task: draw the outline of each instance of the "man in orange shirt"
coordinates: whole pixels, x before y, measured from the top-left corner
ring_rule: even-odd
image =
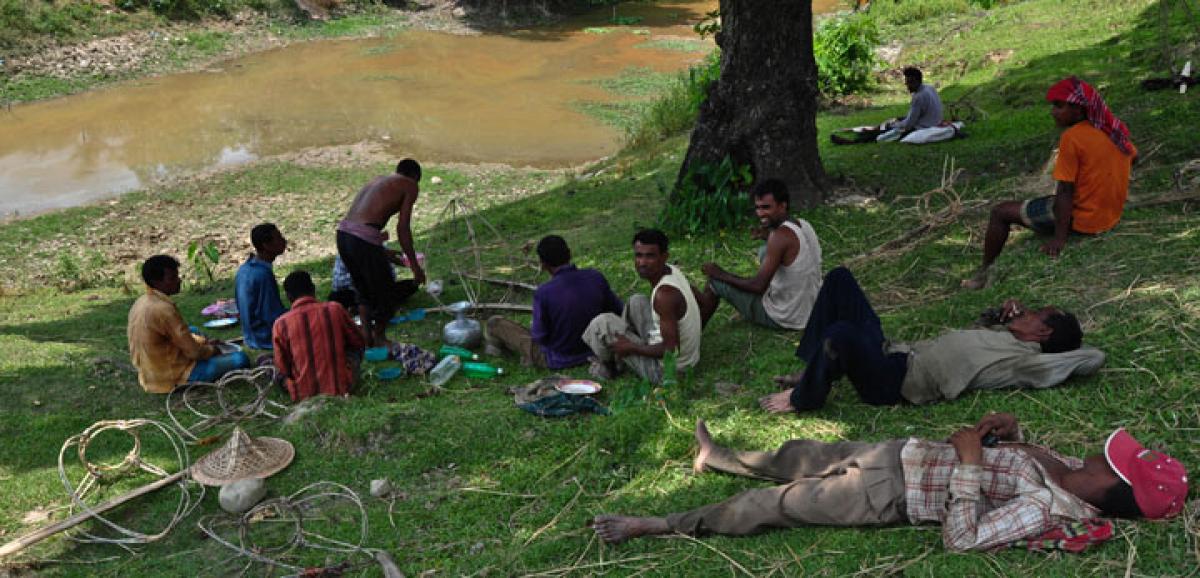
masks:
[[[1101,97],[1091,86],[1075,77],[1069,77],[1052,86],[1046,96],[1052,104],[1051,114],[1058,126],[1065,129],[1061,135],[1053,175],[1057,183],[1055,195],[1023,201],[1005,201],[993,206],[984,244],[983,263],[972,277],[961,282],[964,288],[977,289],[986,286],[988,269],[1002,251],[1012,225],[1021,225],[1049,237],[1041,248],[1043,253],[1055,258],[1066,243],[1069,233],[1096,234],[1112,229],[1120,219],[1127,196],[1131,165],[1138,152],[1130,140],[1128,128],[1111,113]]]
[[[273,327],[273,352],[275,365],[285,380],[284,384],[294,402],[318,395],[348,395],[355,381],[357,362],[365,345],[365,338],[353,322],[343,306],[333,302],[318,302],[315,298],[315,287],[310,275],[302,270],[288,274],[284,281],[284,290],[292,305],[291,309],[276,320]]]

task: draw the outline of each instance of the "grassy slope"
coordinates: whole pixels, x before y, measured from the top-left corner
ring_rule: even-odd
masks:
[[[340,481],[364,493],[369,479],[388,476],[404,495],[392,508],[393,530],[385,502],[370,502],[371,546],[392,550],[406,573],[511,575],[581,567],[576,573],[691,575],[738,573],[725,556],[755,574],[875,574],[912,562],[904,571],[915,575],[1114,575],[1131,569],[1141,575],[1181,575],[1195,570],[1197,538],[1182,522],[1122,524],[1120,538],[1085,556],[1048,556],[1012,551],[978,556],[946,553],[935,528],[799,529],[746,538],[648,540],[614,548],[598,545],[582,524],[598,512],[664,513],[707,503],[760,483],[726,476],[688,474],[693,419],[706,417],[721,443],[762,449],[790,438],[879,439],[911,435],[939,438],[990,409],[1017,412],[1036,439],[1077,454],[1096,451],[1098,441],[1115,425],[1127,425],[1150,444],[1166,447],[1196,470],[1200,461],[1200,396],[1197,392],[1200,223],[1189,204],[1131,210],[1113,233],[1071,244],[1057,262],[1041,257],[1034,238],[1019,233],[998,264],[998,284],[977,294],[953,288],[979,257],[979,216],[949,227],[909,251],[859,264],[856,270],[895,339],[921,338],[970,322],[979,310],[1012,295],[1031,303],[1055,302],[1081,314],[1089,343],[1109,352],[1102,374],[1045,392],[972,393],[955,402],[929,407],[875,408],[859,404],[847,387],[837,387],[826,409],[799,417],[767,418],[755,410],[754,398],[769,391],[767,376],[796,368],[790,350],[797,336],[748,328],[723,309],[705,334],[704,359],[688,392],[663,408],[637,405],[607,417],[542,420],[515,410],[502,389],[536,377],[516,367],[503,383],[455,380],[444,394],[427,398],[419,381],[366,382],[363,394],[333,404],[298,426],[259,424],[256,430],[288,438],[298,447],[295,463],[268,483],[278,495],[323,478]],[[867,188],[887,190],[886,201],[866,208],[825,207],[803,213],[822,237],[827,269],[900,234],[919,222],[913,196],[936,186],[945,153],[968,170],[957,186],[964,199],[1010,196],[1021,175],[1040,164],[1056,136],[1040,97],[1045,86],[1070,70],[1098,83],[1144,152],[1164,144],[1136,173],[1135,196],[1158,194],[1178,162],[1198,156],[1190,125],[1177,120],[1196,117],[1195,98],[1136,89],[1155,49],[1157,8],[1151,3],[1036,0],[981,15],[923,24],[928,31],[969,23],[971,27],[949,41],[914,29],[891,31],[899,37],[928,39],[912,45],[904,59],[923,63],[950,102],[968,92],[989,118],[971,125],[971,139],[921,148],[899,146],[822,148],[828,170]],[[99,418],[163,416],[162,399],[141,394],[124,361],[123,323],[132,296],[104,287],[65,294],[43,289],[5,298],[0,306],[0,432],[9,450],[0,457],[0,537],[6,540],[23,531],[22,516],[37,507],[65,503],[52,463],[61,441]],[[482,213],[513,246],[552,230],[568,238],[581,265],[601,268],[621,294],[644,288],[631,271],[627,243],[636,226],[650,224],[663,199],[658,184],[672,180],[684,142],[678,139],[616,158],[599,177],[561,182],[542,193],[496,205]],[[202,220],[211,198],[191,206],[196,193],[229,199],[266,193],[279,202],[255,217],[282,220],[303,235],[318,235],[319,218],[335,219],[347,187],[373,171],[269,165],[167,194],[185,222]],[[198,539],[191,518],[162,543],[100,565],[49,564],[41,571],[66,575],[224,574],[240,570],[217,545]],[[65,246],[84,244],[95,234],[82,227],[102,209],[78,209],[3,226],[0,241],[6,266],[22,267],[37,240],[60,232]],[[752,243],[741,239],[689,239],[675,242],[672,257],[691,273],[713,257],[749,273]],[[535,186],[545,178],[505,175],[499,185],[445,170],[445,190],[480,199],[485,192]],[[108,557],[120,551],[56,540],[32,550],[34,557],[77,561]],[[166,492],[118,519],[148,529],[175,506]],[[904,108],[899,104],[820,120],[822,130],[870,122]],[[448,228],[424,230],[434,274],[446,276]],[[434,346],[441,322],[434,320],[393,329],[393,338]],[[178,301],[187,316],[230,288],[227,274],[211,294],[184,293]],[[327,277],[328,259],[285,259],[280,272],[302,267]],[[446,197],[438,194],[424,197],[427,226]],[[1002,47],[1016,52],[996,67],[984,55]],[[718,381],[745,385],[730,396],[713,392]],[[126,197],[117,211],[131,212],[146,198]],[[608,385],[607,396],[636,384],[626,378]],[[207,496],[203,511],[216,511],[215,496]],[[169,235],[160,244],[182,254]]]

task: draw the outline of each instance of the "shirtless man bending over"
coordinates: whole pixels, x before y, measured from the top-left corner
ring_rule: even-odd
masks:
[[[413,159],[404,159],[396,166],[396,174],[380,176],[372,180],[357,194],[344,218],[337,226],[337,245],[338,253],[348,270],[360,297],[360,315],[366,341],[373,346],[386,345],[385,329],[398,304],[414,292],[416,287],[425,282],[425,273],[417,260],[413,244],[411,225],[412,212],[419,193],[421,166]],[[403,253],[412,269],[413,277],[411,284],[397,283],[392,277],[389,262],[402,263],[399,254],[383,246],[388,234],[384,231],[387,221],[397,214],[396,233]]]

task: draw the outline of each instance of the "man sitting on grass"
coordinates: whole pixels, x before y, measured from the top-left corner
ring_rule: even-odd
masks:
[[[963,288],[978,289],[986,287],[988,270],[1004,248],[1012,225],[1021,225],[1049,238],[1042,245],[1041,252],[1056,258],[1072,233],[1091,235],[1108,231],[1120,221],[1127,196],[1132,163],[1137,155],[1137,149],[1130,140],[1128,127],[1113,115],[1094,88],[1075,77],[1069,77],[1051,87],[1045,97],[1052,103],[1051,114],[1057,126],[1064,129],[1060,138],[1053,176],[1057,182],[1055,195],[1023,201],[1004,201],[993,206],[984,241],[983,262],[970,278],[962,281]]]
[[[709,280],[698,300],[708,319],[724,297],[739,313],[742,318],[772,329],[803,330],[821,283],[821,249],[816,234],[807,222],[789,217],[789,193],[785,183],[773,178],[755,185],[751,195],[756,214],[769,232],[766,243],[760,253],[760,268],[753,278],[743,278],[730,274],[714,263],[706,263],[701,268]]]
[[[273,263],[287,248],[287,240],[273,223],[263,223],[251,229],[251,241],[255,251],[239,268],[235,276],[235,294],[241,324],[246,345],[254,349],[271,350],[272,327],[276,319],[286,311],[280,298],[278,285],[273,270]]]
[[[318,302],[315,297],[315,286],[308,272],[296,271],[285,277],[284,288],[293,308],[277,320],[273,328],[274,362],[293,401],[300,401],[316,395],[347,396],[356,380],[357,365],[365,345],[364,337],[343,306],[333,302]]]
[[[578,269],[571,261],[571,252],[564,239],[556,235],[549,235],[539,240],[536,249],[542,269],[550,275],[551,279],[537,288],[533,297],[532,321],[529,329],[501,316],[488,318],[486,339],[488,355],[500,355],[506,350],[520,354],[522,365],[553,369],[560,369],[586,364],[591,351],[582,339],[582,334],[592,319],[603,313],[617,313],[622,311],[622,303],[612,291],[605,277],[594,269]]]
[[[139,382],[145,391],[153,393],[170,393],[177,385],[199,382],[214,382],[228,371],[249,367],[251,361],[241,350],[221,355],[219,349],[220,341],[207,339],[193,333],[170,297],[180,292],[179,261],[167,255],[154,255],[142,264],[141,274],[147,286],[146,293],[135,302],[128,315],[127,333],[132,364],[137,368]]]
[[[992,413],[973,426],[958,430],[945,442],[912,438],[873,443],[794,440],[785,443],[775,452],[736,451],[714,444],[702,420],[697,424],[695,436],[700,448],[692,468],[698,473],[708,469],[772,481],[781,485],[743,492],[725,501],[662,517],[597,516],[592,524],[597,534],[610,544],[641,536],[672,533],[748,535],[771,529],[813,525],[842,526],[875,526],[933,523],[941,525],[944,547],[954,551],[986,551],[1008,546],[1077,551],[1112,537],[1112,523],[1098,516],[1161,519],[1177,515],[1184,508],[1188,491],[1185,467],[1166,454],[1145,448],[1123,429],[1117,429],[1105,441],[1102,452],[1083,459],[1062,456],[1050,449],[1024,442],[1014,415]]]
[[[1074,373],[1087,374],[1098,370],[1105,356],[1093,348],[1080,349],[1082,331],[1076,317],[1053,307],[1027,309],[1016,300],[1006,301],[994,325],[985,328],[950,331],[938,337],[907,345],[890,343],[883,334],[880,321],[853,275],[842,266],[827,274],[795,355],[807,363],[803,372],[775,378],[778,384],[790,389],[762,398],[761,407],[772,413],[818,409],[823,406],[834,382],[843,375],[847,376],[864,402],[875,405],[893,405],[906,401],[916,404],[955,399],[965,390],[1016,387],[1046,388],[1059,384]]]
[[[611,313],[604,313],[594,318],[584,331],[583,340],[595,354],[590,371],[598,379],[611,379],[619,373],[621,364],[626,366],[651,383],[661,384],[663,376],[663,358],[669,352],[677,352],[676,369],[687,369],[699,362],[702,327],[707,320],[698,304],[698,292],[679,268],[668,264],[668,239],[662,231],[646,228],[635,235],[633,245],[637,274],[651,283],[652,291],[648,300],[643,294],[630,297],[621,316]]]

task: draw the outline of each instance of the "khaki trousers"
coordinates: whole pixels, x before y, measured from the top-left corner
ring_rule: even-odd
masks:
[[[487,320],[485,337],[487,345],[519,355],[523,366],[531,366],[545,369],[546,365],[545,357],[540,347],[532,339],[530,331],[522,325],[500,316],[494,316]]]
[[[647,344],[653,328],[652,306],[648,297],[639,293],[629,297],[621,317],[611,313],[605,313],[593,318],[581,337],[601,362],[610,363],[616,359],[609,347],[618,335],[623,335],[632,342],[639,344]],[[621,365],[630,369],[638,375],[656,385],[661,384],[662,378],[662,359],[633,355],[622,357]]]
[[[794,440],[785,443],[775,452],[744,452],[715,447],[706,461],[706,467],[720,471],[777,482],[782,485],[743,492],[725,501],[665,517],[669,525],[676,532],[695,535],[713,533],[729,535],[747,535],[773,528],[784,528],[805,525],[866,526],[894,524],[906,521],[905,485],[900,455],[906,439],[879,443],[845,442],[828,443],[806,440]]]

